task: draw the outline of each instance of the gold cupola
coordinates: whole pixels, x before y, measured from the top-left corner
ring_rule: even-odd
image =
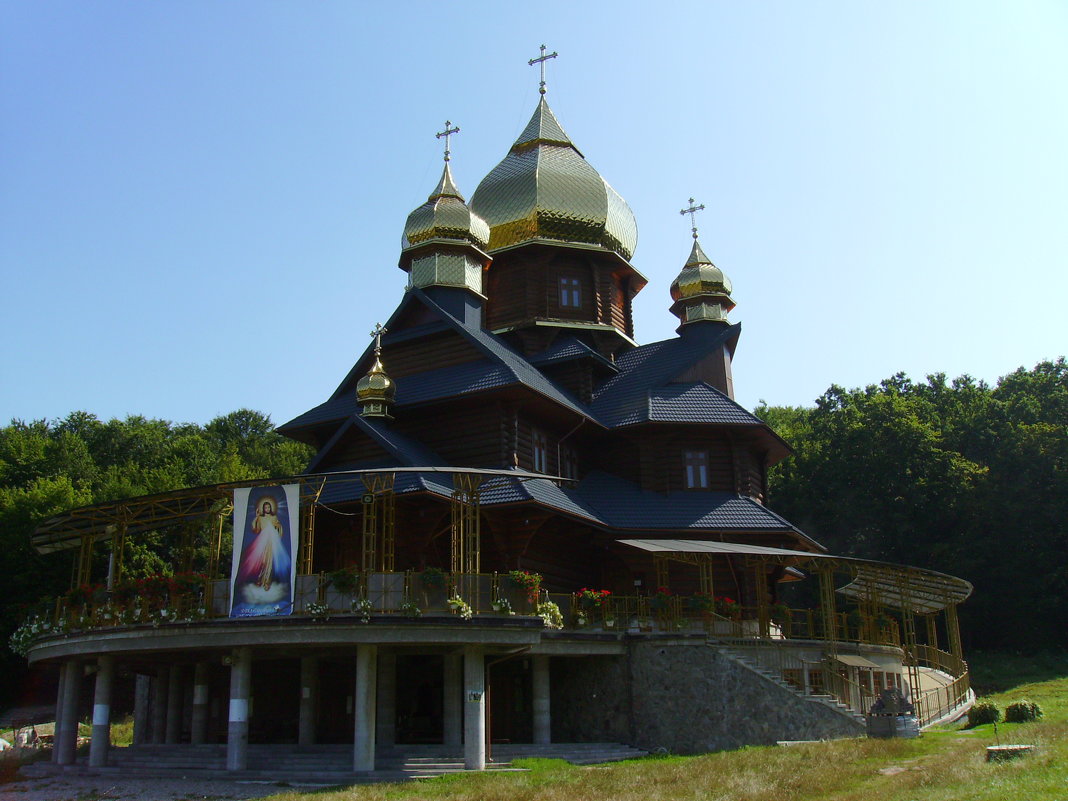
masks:
[[[542,96],[531,119],[506,156],[481,182],[472,196],[471,209],[490,225],[489,250],[490,254],[529,242],[576,246],[615,253],[628,263],[636,246],[637,228],[634,214],[623,199],[586,160],[569,138]]]
[[[409,273],[409,287],[424,289],[436,286],[463,288],[482,294],[482,272],[491,260],[484,250],[489,243],[490,231],[486,222],[469,208],[455,184],[451,173],[448,136],[459,131],[447,121],[445,131],[437,135],[446,137],[445,164],[441,178],[426,202],[409,214],[404,229],[399,266]]]
[[[395,399],[396,387],[392,379],[386,374],[381,357],[381,336],[388,330],[379,324],[371,334],[375,338],[374,361],[369,371],[357,382],[356,393],[361,416],[382,418],[392,420],[390,410]]]
[[[682,326],[696,322],[707,321],[728,323],[727,314],[736,306],[730,296],[732,289],[730,281],[720,268],[716,267],[703,251],[698,240],[696,224],[692,228],[693,244],[692,249],[685,265],[670,287],[671,296],[674,302],[670,308],[671,312],[679,317]],[[704,206],[694,206],[692,197],[688,208],[679,213],[693,215],[696,211],[703,210]]]

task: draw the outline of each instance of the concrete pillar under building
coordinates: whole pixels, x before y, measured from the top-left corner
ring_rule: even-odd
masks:
[[[190,733],[190,743],[195,744],[202,744],[207,741],[209,692],[209,667],[207,662],[196,662],[194,670],[192,705]]]
[[[63,710],[65,691],[65,685],[68,678],[69,671],[69,667],[68,663],[62,663],[59,668],[59,681],[57,691],[55,710],[55,717],[53,749],[51,759],[52,763],[58,763],[60,750],[59,747],[59,735],[62,729],[63,721]]]
[[[58,741],[54,746],[58,751],[57,764],[66,765],[74,764],[76,757],[77,738],[80,707],[80,694],[82,682],[82,663],[74,658],[67,663],[66,678],[64,682],[61,719],[61,725],[58,731]]]
[[[298,745],[310,745],[315,743],[317,739],[317,720],[319,689],[319,661],[317,657],[307,656],[300,659],[300,692],[298,730]]]
[[[462,744],[463,720],[463,653],[448,654],[444,657],[443,696],[443,742],[446,747],[459,750]]]
[[[376,702],[377,645],[357,645],[356,664],[356,677],[354,699],[354,737],[353,770],[358,772],[373,771],[375,762]]]
[[[550,675],[549,670],[549,656],[533,656],[532,662],[533,672],[532,679],[533,701],[533,740],[535,744],[546,745],[551,743]]]
[[[377,680],[376,745],[391,746],[395,744],[396,732],[396,654],[391,652],[383,652],[378,655]]]
[[[165,738],[165,744],[178,744],[180,739],[182,724],[182,669],[178,666],[171,666],[168,684]]]
[[[170,671],[169,667],[164,666],[157,669],[156,675],[153,679],[151,715],[151,742],[155,744],[162,744],[165,738],[167,717],[167,706]]]
[[[476,645],[469,645],[464,648],[463,666],[464,665],[463,695],[464,719],[464,767],[469,770],[484,770],[486,765],[486,741],[485,666],[482,649]]]
[[[229,706],[226,768],[230,771],[241,771],[247,768],[248,735],[249,727],[249,703],[251,680],[251,649],[247,646],[234,649],[232,656]]]
[[[150,731],[151,677],[145,674],[138,673],[135,678],[134,701],[134,715],[133,744],[140,745],[150,742],[151,735]]]
[[[114,658],[109,655],[99,657],[95,683],[89,763],[90,768],[106,766],[110,742],[111,701],[114,672]]]

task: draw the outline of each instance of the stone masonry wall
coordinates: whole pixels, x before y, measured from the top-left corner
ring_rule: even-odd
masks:
[[[648,750],[664,749],[674,753],[696,753],[736,748],[744,745],[771,744],[778,740],[828,739],[863,735],[863,725],[830,708],[801,697],[773,683],[700,640],[674,639],[629,642],[626,656],[553,660],[552,683],[553,739],[561,742],[601,741],[624,742]]]

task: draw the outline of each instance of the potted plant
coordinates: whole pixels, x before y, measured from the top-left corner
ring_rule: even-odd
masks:
[[[513,608],[525,614],[534,610],[538,602],[542,578],[540,574],[522,570],[513,570],[508,573],[505,584],[510,588],[507,596]]]
[[[433,567],[426,567],[419,575],[425,607],[429,609],[447,609],[447,574],[439,568]]]
[[[327,579],[330,587],[339,593],[343,596],[354,596],[358,589],[360,577],[358,572],[353,568],[342,568],[328,574]]]
[[[715,612],[722,617],[732,620],[736,620],[740,618],[741,612],[741,605],[735,600],[727,596],[720,596],[715,598]]]

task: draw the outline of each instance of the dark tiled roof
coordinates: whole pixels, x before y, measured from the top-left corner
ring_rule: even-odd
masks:
[[[486,360],[479,360],[396,378],[396,405],[399,407],[468,394],[516,383],[514,375],[502,365]]]
[[[617,371],[616,365],[585,343],[574,337],[563,337],[555,341],[551,347],[528,358],[531,364],[541,367],[547,365],[587,358],[595,360],[613,371]]]
[[[319,405],[278,427],[282,431],[300,428],[328,422],[340,421],[348,418],[356,413],[356,402],[355,393],[347,393],[342,395],[336,395],[325,402]]]
[[[740,331],[740,325],[727,327],[703,325],[686,332],[686,336],[654,343],[636,348],[622,355],[617,361],[619,374],[602,384],[595,392],[591,409],[605,426],[614,427],[657,419],[650,416],[650,393],[660,391],[687,368],[735,339]]]
[[[682,492],[665,495],[642,490],[631,482],[603,472],[592,472],[584,479],[578,489],[579,496],[613,529],[645,529],[780,530],[797,531],[790,523],[748,497],[726,492]]]
[[[492,333],[480,328],[468,326],[441,307],[419,290],[411,290],[409,294],[415,296],[449,323],[483,352],[509,370],[517,382],[547,397],[574,412],[591,420],[595,420],[582,404],[547,378],[519,353],[513,349]]]
[[[720,391],[706,383],[700,382],[691,384],[670,384],[650,392],[648,396],[647,419],[653,421],[701,423],[721,423],[745,425],[763,425],[761,421]]]

